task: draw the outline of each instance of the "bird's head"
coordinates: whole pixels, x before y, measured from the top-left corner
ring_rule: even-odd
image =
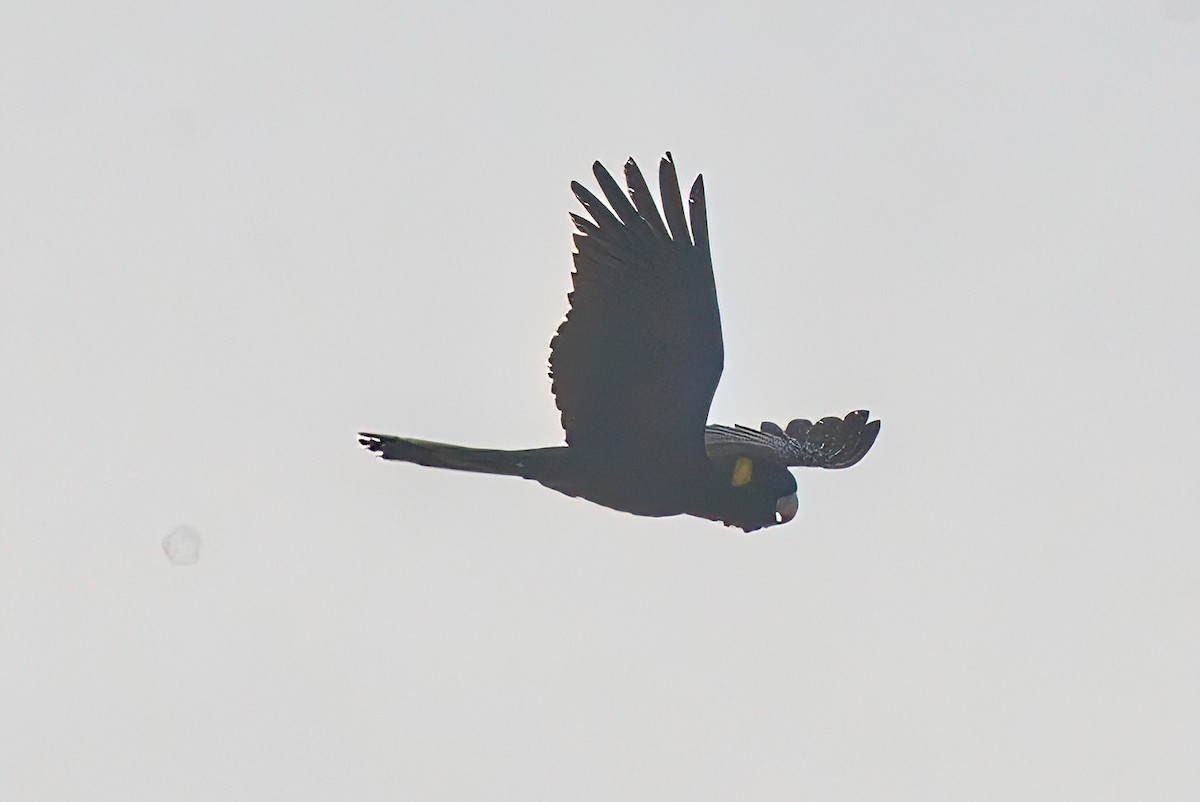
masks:
[[[710,468],[707,517],[748,532],[790,521],[798,511],[797,485],[794,477],[784,464],[776,460],[764,458],[760,455],[722,449],[725,453],[708,455]]]

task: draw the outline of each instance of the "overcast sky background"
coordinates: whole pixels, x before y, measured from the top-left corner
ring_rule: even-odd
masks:
[[[0,427],[0,798],[52,800],[484,799],[1179,800],[1200,798],[1200,546],[1199,533],[1200,4],[1187,0],[1073,3],[579,3],[168,4],[7,2],[0,9]],[[570,268],[569,182],[634,155],[648,172],[669,148],[686,183],[703,171],[728,356],[711,420],[752,424],[869,409],[885,423],[873,453],[850,471],[798,472],[802,509],[794,523],[749,537],[701,519],[638,519],[515,480],[384,464],[357,448],[358,429],[497,447],[533,447],[562,440],[546,373],[547,342],[565,312]],[[171,565],[160,539],[185,523],[203,538],[196,565]]]

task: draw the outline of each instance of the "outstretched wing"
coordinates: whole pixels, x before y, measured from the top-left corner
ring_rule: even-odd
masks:
[[[723,343],[709,248],[702,177],[697,177],[690,194],[690,233],[673,162],[669,153],[660,162],[659,181],[665,219],[660,214],[644,178],[632,158],[624,165],[629,197],[598,161],[592,167],[608,206],[576,181],[570,187],[592,219],[572,214],[576,230],[571,308],[551,343],[550,369],[554,392],[569,446],[629,455],[651,455],[657,463],[702,459],[706,417],[723,368]]]
[[[825,417],[814,423],[804,419],[797,419],[790,422],[785,430],[771,422],[762,422],[760,430],[738,425],[733,427],[715,425],[706,427],[706,445],[719,447],[724,444],[733,444],[778,460],[790,466],[828,468],[833,469],[850,467],[862,459],[872,446],[880,430],[880,420],[868,421],[869,412],[864,409],[847,414],[845,418]]]

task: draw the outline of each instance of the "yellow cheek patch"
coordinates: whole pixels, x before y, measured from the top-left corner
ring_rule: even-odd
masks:
[[[753,475],[753,461],[747,457],[738,457],[734,465],[731,481],[732,486],[737,487],[741,487],[746,485],[752,481]]]

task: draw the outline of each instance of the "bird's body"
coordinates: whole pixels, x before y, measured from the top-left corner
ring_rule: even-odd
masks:
[[[572,215],[577,229],[574,280],[570,311],[551,344],[551,377],[568,445],[516,451],[478,449],[363,432],[359,442],[385,458],[450,469],[521,476],[566,494],[637,515],[658,517],[685,514],[715,520],[749,531],[789,520],[796,512],[796,483],[787,466],[848,467],[867,453],[880,427],[862,411],[816,422],[794,420],[786,430],[765,422],[761,428],[706,426],[709,407],[723,368],[723,342],[709,247],[702,177],[697,179],[690,192],[690,231],[669,153],[660,164],[660,191],[665,219],[660,216],[645,181],[632,158],[625,166],[629,197],[597,161],[593,169],[609,207],[576,182],[571,188],[593,219]]]

